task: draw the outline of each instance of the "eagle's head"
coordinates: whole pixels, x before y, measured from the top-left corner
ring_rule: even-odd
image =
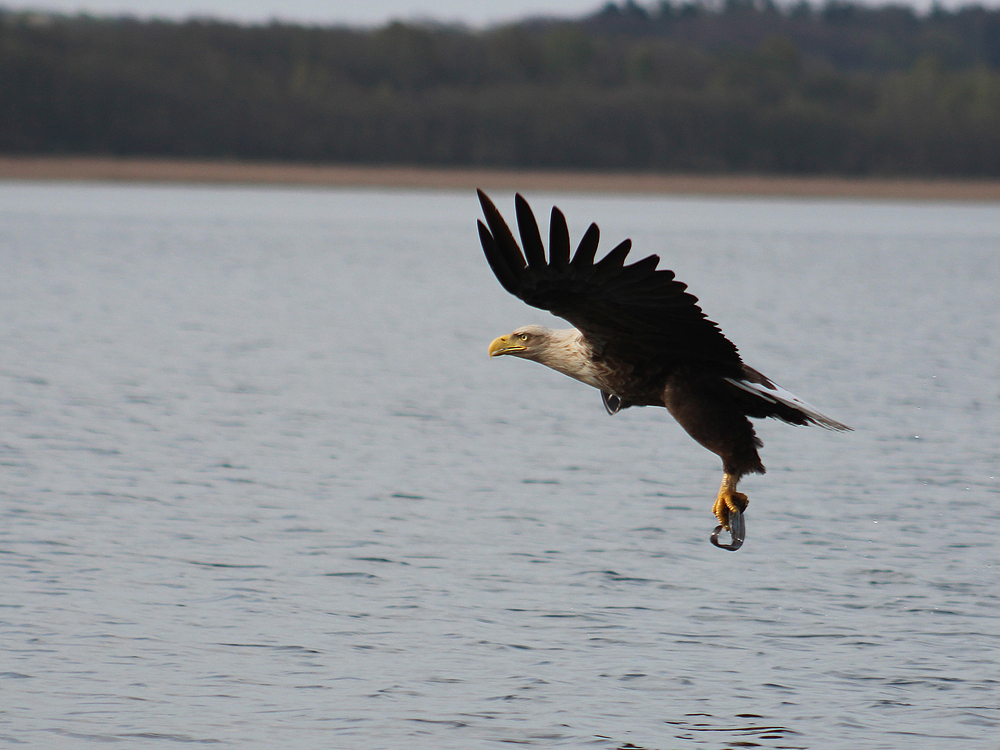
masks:
[[[536,325],[528,325],[519,328],[509,334],[501,336],[493,340],[489,346],[489,356],[494,357],[505,355],[512,355],[538,361],[543,353],[548,349],[551,343],[551,329]]]

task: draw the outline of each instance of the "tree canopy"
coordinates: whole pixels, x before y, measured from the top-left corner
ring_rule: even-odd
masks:
[[[0,150],[5,153],[139,155],[407,164],[693,171],[1000,176],[1000,11],[976,6],[918,14],[904,5],[867,6],[841,0],[780,6],[769,0],[728,0],[709,6],[695,0],[644,5],[625,0],[577,20],[536,19],[480,30],[444,25],[396,23],[373,29],[276,24],[249,26],[205,20],[173,22],[0,11]]]

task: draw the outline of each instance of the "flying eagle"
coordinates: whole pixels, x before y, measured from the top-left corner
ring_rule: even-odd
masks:
[[[551,312],[575,326],[561,331],[530,324],[491,341],[489,356],[513,355],[540,363],[600,390],[605,408],[611,415],[631,406],[664,406],[693,439],[722,459],[724,475],[713,509],[719,523],[710,540],[722,549],[737,550],[746,536],[743,515],[748,503],[746,495],[735,489],[745,474],[766,472],[756,449],[763,446],[748,418],[776,418],[794,425],[816,425],[840,432],[851,428],[828,417],[743,363],[736,347],[706,315],[671,270],[657,270],[659,259],[655,254],[625,266],[632,242],[626,239],[595,263],[600,234],[596,223],[589,226],[572,257],[568,227],[562,212],[552,207],[548,259],[534,214],[521,195],[515,197],[516,214],[523,253],[502,216],[481,189],[479,197],[487,223],[478,222],[479,234],[487,260],[503,288],[529,305]],[[717,540],[723,528],[730,532],[732,541],[724,545]]]

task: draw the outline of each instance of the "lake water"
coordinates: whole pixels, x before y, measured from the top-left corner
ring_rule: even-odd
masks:
[[[0,638],[0,744],[40,747],[163,747],[185,743],[251,748],[500,748],[512,745],[584,748],[998,748],[1000,677],[1000,205],[557,195],[528,195],[540,215],[555,201],[567,214],[575,240],[592,219],[601,225],[605,248],[630,235],[638,257],[654,252],[687,283],[752,365],[856,431],[846,434],[758,422],[768,475],[749,479],[748,543],[735,555],[709,545],[720,463],[686,436],[662,409],[633,409],[609,418],[596,391],[527,361],[487,358],[489,340],[522,324],[552,320],[503,292],[483,260],[474,228],[479,206],[470,193],[0,183]],[[496,194],[498,207],[512,217],[511,195]]]

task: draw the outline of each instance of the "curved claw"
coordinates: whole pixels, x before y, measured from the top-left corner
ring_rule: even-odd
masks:
[[[730,513],[729,521],[731,538],[730,544],[723,544],[718,541],[719,534],[725,529],[722,525],[718,525],[713,532],[710,538],[712,544],[718,548],[733,551],[739,550],[745,539],[746,531],[745,526],[744,515],[742,512]]]

